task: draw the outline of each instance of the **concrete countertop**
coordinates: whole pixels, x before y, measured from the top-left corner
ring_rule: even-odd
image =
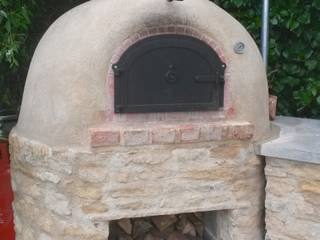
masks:
[[[280,132],[278,137],[274,139],[257,144],[256,148],[257,154],[269,157],[279,158],[296,161],[320,164],[320,120],[308,119],[297,118],[289,117],[278,117],[272,124],[280,128]]]

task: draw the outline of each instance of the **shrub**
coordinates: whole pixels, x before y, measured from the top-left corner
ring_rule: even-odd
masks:
[[[21,101],[24,83],[33,53],[38,42],[45,31],[54,20],[64,12],[73,7],[85,1],[86,0],[30,0],[26,1],[20,0],[0,0],[0,110],[6,108],[17,109]]]
[[[32,1],[22,4],[22,1],[0,0],[0,90],[1,88],[0,97],[0,103],[5,107],[11,107],[19,105],[16,101],[21,97],[21,83],[25,77],[26,67],[25,63],[29,57],[26,43],[30,29],[32,14],[36,6],[35,2]]]
[[[302,117],[313,117],[320,118],[320,25],[319,21],[320,13],[320,0],[271,0],[270,5],[270,51],[268,73],[270,92],[278,96],[279,100],[278,110],[280,114]],[[260,43],[261,9],[263,5],[258,4],[256,0],[216,0],[216,2],[239,20],[249,31],[258,43]]]

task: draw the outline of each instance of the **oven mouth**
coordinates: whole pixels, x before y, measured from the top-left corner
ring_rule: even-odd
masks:
[[[175,34],[164,34],[146,38],[129,47],[123,54],[118,62],[112,65],[115,81],[115,113],[136,113],[159,112],[203,111],[218,110],[223,107],[225,74],[226,64],[222,62],[217,53],[209,46],[204,42],[196,38],[190,36]]]

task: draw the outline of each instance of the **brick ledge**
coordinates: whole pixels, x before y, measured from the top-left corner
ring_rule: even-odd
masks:
[[[168,144],[193,143],[211,141],[236,140],[249,140],[253,137],[254,127],[251,123],[244,121],[225,121],[223,122],[189,123],[174,123],[170,124],[156,123],[147,123],[144,125],[138,124],[134,125],[126,124],[117,124],[96,126],[89,129],[90,135],[91,147],[95,148],[99,147],[118,146],[133,146],[157,144]]]

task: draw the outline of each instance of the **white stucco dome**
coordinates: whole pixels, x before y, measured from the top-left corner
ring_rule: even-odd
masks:
[[[255,125],[256,137],[261,136],[268,128],[268,94],[265,70],[259,51],[255,43],[243,26],[223,10],[207,0],[188,0],[170,3],[165,0],[93,0],[73,9],[58,19],[44,35],[35,52],[30,68],[26,83],[20,117],[15,131],[24,136],[53,145],[85,143],[88,138],[88,127],[98,123],[102,121],[99,114],[105,110],[107,103],[106,80],[112,57],[116,49],[128,38],[135,33],[145,28],[161,25],[174,24],[186,25],[198,29],[214,40],[226,57],[229,77],[229,97],[231,104],[235,110],[234,119],[250,121]],[[233,47],[236,42],[244,42],[246,47],[244,54],[235,54]]]

